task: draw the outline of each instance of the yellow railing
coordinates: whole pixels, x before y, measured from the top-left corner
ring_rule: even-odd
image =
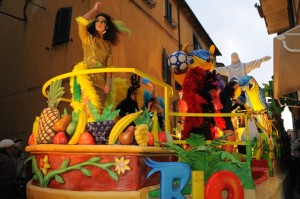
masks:
[[[247,118],[248,117],[247,114],[243,113],[185,113],[169,112],[169,116],[179,116],[196,117],[236,117],[240,116],[244,117],[245,125],[246,140],[250,140]],[[228,142],[229,145],[233,145],[237,144],[242,145],[246,145],[246,143],[244,142]],[[178,141],[180,140],[176,141],[175,142],[183,144],[186,142],[184,140]]]
[[[47,89],[53,81],[64,79],[79,75],[84,75],[88,74],[101,73],[110,72],[115,73],[124,72],[133,73],[148,79],[153,83],[163,87],[164,89],[164,93],[165,113],[164,111],[165,117],[165,130],[170,133],[170,127],[169,114],[168,110],[169,110],[170,99],[173,95],[173,88],[169,85],[137,69],[133,68],[100,68],[98,69],[90,69],[73,72],[66,73],[52,78],[45,83],[42,88],[42,94],[46,97],[47,97],[47,93],[46,91]],[[62,98],[61,101],[71,102],[71,100],[66,98]]]
[[[89,74],[110,72],[115,73],[124,72],[133,73],[148,79],[153,83],[163,87],[164,89],[164,98],[165,107],[164,111],[165,119],[165,128],[166,132],[170,132],[170,116],[177,116],[200,117],[227,117],[238,116],[242,116],[246,119],[243,121],[247,121],[247,114],[243,113],[224,113],[220,114],[208,113],[183,113],[169,112],[170,105],[170,99],[173,95],[173,88],[169,85],[135,68],[101,68],[97,69],[90,69],[73,72],[66,73],[52,78],[45,83],[42,88],[42,94],[47,98],[47,89],[53,81],[64,79],[79,75],[84,75]],[[246,140],[250,140],[248,128],[248,124],[249,123],[245,122]],[[227,142],[227,144],[233,145],[237,144],[241,145],[245,145],[245,142]],[[66,98],[62,98],[61,101],[71,102],[71,100]],[[175,140],[174,143],[186,143],[182,139],[181,141]]]

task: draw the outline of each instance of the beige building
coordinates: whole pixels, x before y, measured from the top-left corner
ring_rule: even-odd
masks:
[[[39,116],[41,112],[47,105],[47,100],[40,91],[44,83],[53,77],[71,71],[74,64],[82,60],[83,54],[77,28],[76,17],[83,14],[94,6],[95,0],[40,0],[30,1],[8,0],[0,0],[0,23],[2,27],[0,33],[1,52],[0,57],[0,112],[1,116],[0,123],[0,139],[7,138],[22,138],[26,141],[32,130],[32,126],[35,116]],[[175,89],[175,81],[167,65],[166,60],[169,54],[179,49],[186,43],[192,44],[195,49],[201,48],[208,49],[213,42],[186,2],[179,0],[102,0],[103,11],[109,14],[116,20],[121,20],[133,31],[130,38],[125,33],[121,36],[119,44],[113,50],[115,67],[133,67],[171,85]],[[217,47],[215,55],[221,55]],[[158,89],[158,94],[162,94],[162,89]],[[59,106],[64,108],[64,102]],[[67,80],[63,84],[68,85]]]
[[[275,0],[271,1],[265,0],[260,0],[260,5],[256,5],[260,15],[265,21],[268,34],[277,34],[274,39],[274,89],[274,98],[282,105],[288,106],[292,114],[294,126],[294,130],[298,136],[300,133],[300,83],[299,79],[300,69],[299,65],[300,61],[300,0]]]

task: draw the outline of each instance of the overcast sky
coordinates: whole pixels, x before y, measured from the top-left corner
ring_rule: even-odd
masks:
[[[255,3],[259,3],[259,0],[228,0],[224,1],[216,0],[186,0],[196,16],[214,43],[221,52],[222,56],[217,56],[217,61],[228,65],[231,63],[231,52],[237,52],[240,58],[241,62],[248,62],[262,57],[268,55],[272,57],[270,61],[262,63],[261,68],[253,70],[249,75],[253,76],[262,87],[262,83],[268,83],[268,82],[273,74],[273,38],[277,35],[268,35],[268,34],[264,19],[260,17],[257,10],[254,6]]]
[[[259,16],[257,9],[254,7],[255,3],[259,3],[259,0],[228,0],[224,1],[216,0],[186,0],[192,10],[210,37],[223,56],[217,56],[217,61],[227,65],[231,63],[231,52],[237,52],[242,63],[243,62],[247,62],[264,57],[264,56],[268,55],[272,57],[272,59],[267,62],[263,62],[260,68],[254,70],[248,74],[255,78],[261,87],[263,83],[268,83],[273,75],[273,38],[277,36],[274,34],[268,36],[265,20]],[[288,112],[283,112],[283,118],[285,121],[285,128],[292,128],[292,122],[289,110]]]

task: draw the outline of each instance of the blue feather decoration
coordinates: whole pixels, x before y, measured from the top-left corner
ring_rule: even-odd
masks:
[[[241,77],[238,82],[239,85],[241,86],[245,86],[249,83],[250,79],[250,76],[244,75],[246,76]]]
[[[150,80],[148,80],[148,79],[143,77],[142,80],[142,84],[150,84]]]

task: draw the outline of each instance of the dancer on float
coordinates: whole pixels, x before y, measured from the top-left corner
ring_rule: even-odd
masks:
[[[113,61],[112,49],[112,45],[116,45],[118,42],[118,38],[120,31],[118,26],[112,18],[108,15],[104,13],[100,12],[102,7],[100,2],[96,2],[93,8],[87,12],[82,16],[75,18],[78,23],[79,32],[79,36],[81,40],[84,54],[84,60],[78,64],[74,67],[74,71],[79,70],[112,67]],[[101,112],[107,95],[111,91],[112,77],[112,73],[94,73],[96,74],[91,74],[86,78],[80,78],[78,75],[78,82],[80,85],[83,92],[83,97],[86,101],[90,100],[95,107]]]

